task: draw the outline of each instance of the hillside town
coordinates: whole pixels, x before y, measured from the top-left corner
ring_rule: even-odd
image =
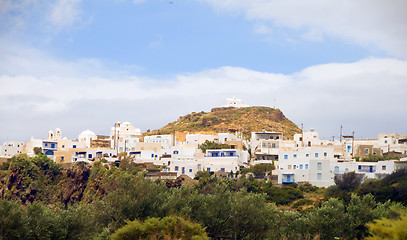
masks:
[[[123,156],[138,164],[148,164],[157,168],[148,172],[147,179],[175,179],[182,175],[192,178],[200,171],[210,172],[220,177],[237,178],[242,170],[251,166],[259,164],[272,164],[275,168],[265,176],[269,179],[278,184],[307,183],[320,187],[327,187],[335,184],[334,177],[348,172],[354,172],[362,179],[372,178],[380,179],[399,169],[407,169],[407,135],[400,135],[396,133],[379,133],[377,139],[356,139],[352,136],[345,136],[341,135],[339,139],[325,140],[320,139],[318,132],[313,129],[296,134],[290,139],[284,136],[282,132],[277,132],[267,128],[257,132],[252,132],[249,139],[238,132],[221,132],[216,134],[186,133],[184,141],[180,141],[174,134],[158,135],[148,135],[144,134],[130,122],[115,122],[111,128],[109,136],[99,135],[90,130],[83,130],[74,141],[63,136],[61,129],[50,130],[45,139],[38,139],[32,138],[27,142],[9,141],[0,146],[0,158],[2,162],[15,155],[24,153],[31,157],[41,153],[47,156],[57,163],[68,166],[74,163],[82,162],[90,164],[101,159],[105,164],[119,163]],[[248,106],[238,98],[227,99],[225,107],[239,108]],[[203,144],[212,143],[219,147],[212,149],[202,149]]]

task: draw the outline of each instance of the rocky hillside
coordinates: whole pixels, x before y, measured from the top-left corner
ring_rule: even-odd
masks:
[[[254,131],[260,131],[264,129],[268,131],[274,131],[283,132],[285,138],[290,138],[295,134],[300,132],[300,129],[293,122],[286,118],[284,114],[278,109],[266,107],[255,107],[239,108],[229,107],[227,108],[224,107],[220,108],[214,108],[209,112],[192,113],[181,117],[176,121],[168,124],[162,128],[145,134],[147,135],[158,134],[175,134],[179,140],[184,141],[186,133],[206,133],[229,132],[242,132],[246,137],[250,137],[250,133]]]

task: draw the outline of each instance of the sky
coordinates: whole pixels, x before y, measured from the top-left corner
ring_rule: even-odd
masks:
[[[341,124],[345,135],[355,133],[356,138],[376,138],[378,133],[391,132],[407,135],[407,13],[407,1],[403,0],[220,0],[76,0],[0,0],[0,142],[16,140],[25,141],[31,138],[46,138],[48,131],[60,127],[64,136],[75,140],[82,130],[90,129],[97,134],[108,135],[113,123],[128,121],[143,131],[157,129],[191,112],[209,111],[213,108],[224,105],[226,98],[236,97],[253,106],[277,107],[297,125],[303,124],[306,131],[313,127],[325,139],[339,136]]]

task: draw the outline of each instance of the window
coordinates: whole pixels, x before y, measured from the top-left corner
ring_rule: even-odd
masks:
[[[279,138],[279,136],[276,136],[277,141]]]
[[[88,154],[88,158],[91,159],[92,159],[92,154]]]
[[[365,154],[369,154],[369,149],[366,148],[365,150]]]
[[[315,158],[318,158],[318,153],[315,153]]]
[[[298,156],[295,154],[292,156],[295,158]]]
[[[65,148],[65,145],[62,145],[62,148]]]
[[[189,169],[189,172],[192,173],[192,169]]]
[[[151,154],[152,159],[154,156],[154,154]]]
[[[76,148],[76,145],[73,145],[73,148]]]
[[[284,159],[288,159],[288,155],[284,155]]]
[[[64,156],[61,156],[61,161],[64,161]]]
[[[308,169],[308,164],[305,164],[305,169]]]
[[[303,165],[301,163],[299,166],[299,169],[303,169]]]
[[[221,172],[225,172],[225,168],[221,168]]]
[[[178,171],[179,169],[179,167],[177,166],[175,166],[175,171]]]
[[[322,173],[317,173],[317,180],[321,180],[322,178]]]
[[[360,164],[358,167],[358,170],[361,170],[362,166]]]
[[[325,153],[324,151],[324,157],[328,156],[327,155],[326,151]]]
[[[207,172],[210,172],[210,168],[207,168]]]
[[[272,148],[276,148],[276,144],[274,143],[272,143]]]
[[[273,136],[270,136],[270,139],[273,139]]]
[[[345,173],[348,173],[349,171],[349,169],[347,168],[345,168]]]
[[[387,140],[385,140],[384,143],[387,144]]]
[[[386,166],[384,164],[382,167],[382,170],[386,170]]]
[[[172,154],[176,154],[180,153],[176,150],[172,152],[174,153]]]
[[[182,174],[185,174],[185,167],[182,167]]]
[[[317,170],[322,170],[322,164],[323,163],[319,162],[317,164]]]
[[[292,165],[288,165],[288,169],[292,169]]]
[[[306,157],[309,157],[309,154],[306,154]]]
[[[334,171],[335,174],[339,174],[339,166],[335,166]]]
[[[46,144],[45,142],[45,146],[48,146],[47,142]]]
[[[293,165],[293,169],[296,169],[296,165]]]

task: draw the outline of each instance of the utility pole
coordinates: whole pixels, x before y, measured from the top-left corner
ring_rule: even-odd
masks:
[[[117,123],[115,123],[114,126],[114,137],[113,135],[114,139],[114,146],[113,146],[115,150],[116,146],[116,132],[117,134],[116,127]]]
[[[303,123],[301,123],[302,136],[301,139],[301,147],[304,147],[304,143],[303,145],[304,140],[304,136]]]
[[[342,124],[340,127],[340,144],[342,141]]]
[[[119,132],[117,132],[117,147],[116,145],[117,152],[117,156],[118,158],[119,150]]]
[[[352,158],[354,158],[354,130],[352,133]]]

